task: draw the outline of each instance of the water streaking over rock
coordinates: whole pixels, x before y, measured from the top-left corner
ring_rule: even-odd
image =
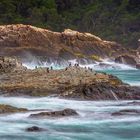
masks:
[[[93,69],[87,68],[81,68],[78,63],[77,65],[66,67],[65,69],[59,70],[53,70],[53,66],[51,69],[45,68],[37,68],[33,70],[29,70],[24,67],[23,68],[21,64],[21,69],[19,70],[17,69],[17,65],[14,65],[14,70],[7,72],[8,71],[3,71],[3,66],[2,68],[0,72],[1,72],[0,83],[1,81],[0,90],[0,94],[3,96],[55,96],[69,99],[92,100],[129,100],[133,99],[137,100],[140,99],[140,92],[139,87],[132,87],[124,83],[119,79],[115,76],[104,73],[95,72]],[[7,66],[11,66],[11,62],[7,61],[9,62]],[[5,63],[5,61],[1,63]],[[4,69],[6,69],[5,66]]]
[[[97,62],[97,64],[95,64],[92,66],[90,67],[92,67],[96,70],[138,70],[136,68],[130,65],[125,64],[117,63],[112,60],[107,59],[103,59],[105,60],[102,60],[102,62]]]
[[[33,61],[33,57],[35,57],[42,61],[46,61],[50,63],[55,63],[55,61],[62,66],[62,62],[66,60],[74,59],[78,59],[78,63],[79,62],[83,64],[87,61],[91,63],[96,61],[99,62],[103,59],[107,58],[112,59],[116,62],[127,64],[131,65],[135,67],[139,67],[139,49],[135,50],[130,49],[126,49],[125,47],[120,44],[116,42],[103,40],[101,38],[89,33],[81,33],[77,31],[74,31],[70,29],[67,29],[63,32],[55,32],[45,29],[43,29],[35,27],[28,25],[16,24],[18,25],[8,25],[0,26],[0,55],[3,56],[17,56],[23,60],[21,61],[28,62]],[[42,64],[45,65],[47,64]]]
[[[50,70],[49,73],[47,68],[38,68],[34,70],[28,70],[24,68],[19,71],[18,69],[13,69],[8,75],[7,71],[2,72],[0,77],[1,87],[5,86],[8,91],[5,95],[16,96],[21,96],[19,97],[3,97],[4,90],[1,91],[0,104],[10,105],[15,111],[9,114],[0,114],[0,140],[47,140],[87,140],[139,140],[140,136],[139,129],[140,131],[140,100],[131,100],[133,91],[139,92],[138,87],[130,87],[114,76],[103,73],[98,73],[93,70],[82,68],[75,66],[61,70]],[[122,69],[118,71],[115,69],[103,69],[108,73],[112,73],[118,76],[125,81],[132,80],[135,82],[139,81],[139,71],[135,69]],[[56,117],[29,117],[33,114],[43,114]],[[53,92],[58,94],[58,90],[61,98],[55,97],[37,97],[40,96],[45,96],[52,95]],[[65,112],[68,108],[72,112],[77,115],[65,115]],[[106,99],[107,101],[86,101],[84,100],[100,100]],[[82,100],[84,101],[70,100],[62,99],[63,98]],[[23,95],[30,95],[30,98],[20,97]],[[126,74],[129,74],[129,79],[125,79]],[[20,112],[19,109],[25,109],[25,111]],[[70,63],[74,64],[75,60]],[[128,100],[122,101],[123,98]],[[46,86],[49,90],[45,90]],[[81,67],[88,67],[87,65]],[[115,101],[109,101],[111,99]],[[53,67],[54,69],[58,68]],[[139,97],[138,93],[137,97]],[[59,111],[59,115],[57,115]],[[41,113],[46,112],[48,113]]]
[[[108,59],[101,59],[100,62],[96,61],[92,61],[85,59],[84,58],[79,60],[79,59],[66,60],[62,60],[60,61],[51,59],[48,61],[49,60],[44,61],[40,61],[40,60],[34,57],[33,57],[32,61],[23,63],[23,65],[30,69],[35,69],[36,65],[38,67],[49,67],[53,66],[55,70],[56,69],[62,69],[66,67],[71,63],[73,65],[77,64],[77,63],[82,67],[89,67],[94,69],[95,70],[116,70],[114,69],[119,70],[137,70],[136,68],[130,65],[117,63],[112,60]]]
[[[0,140],[18,140],[16,139],[24,140],[41,140],[39,139],[46,140],[46,139],[53,140],[63,140],[67,139],[72,140],[92,140],[90,139],[99,140],[104,140],[108,139],[117,140],[138,140],[140,136],[139,132],[140,126],[140,118],[137,114],[132,115],[128,115],[114,116],[110,115],[121,110],[132,109],[134,108],[133,103],[135,101],[121,101],[117,102],[107,101],[103,102],[103,101],[99,102],[95,101],[96,102],[90,101],[82,101],[66,100],[55,98],[26,98],[18,97],[20,98],[14,97],[0,97],[0,103],[12,105],[17,107],[26,108],[30,110],[39,109],[62,110],[66,108],[70,108],[76,110],[80,116],[75,116],[60,118],[51,118],[43,119],[29,118],[28,116],[34,112],[22,113],[10,114],[6,116],[0,116],[0,125],[4,127],[0,127]],[[26,129],[33,126],[37,126],[45,131],[35,132],[27,132]],[[135,109],[140,111],[140,106],[135,104]],[[37,110],[36,113],[40,113]]]

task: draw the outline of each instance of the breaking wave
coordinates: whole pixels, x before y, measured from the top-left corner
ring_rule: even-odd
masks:
[[[44,62],[42,62],[36,59],[32,60],[34,61],[24,63],[23,65],[27,67],[29,69],[35,69],[37,67],[53,67],[53,69],[62,69],[69,66],[69,64],[74,65],[78,62],[80,66],[80,67],[87,68],[91,68],[95,70],[96,71],[106,72],[106,73],[114,75],[121,79],[124,82],[129,84],[133,86],[140,86],[140,80],[139,76],[140,74],[140,70],[137,69],[131,66],[124,64],[115,63],[115,62],[108,59],[105,59],[100,62],[95,62],[91,63],[90,64],[88,60],[81,61],[85,63],[79,63],[79,62],[79,61],[75,59],[67,61],[65,60],[58,61],[56,60],[51,60]]]
[[[116,62],[107,59],[103,59],[105,60],[102,60],[102,62],[98,62],[90,63],[86,60],[84,60],[84,64],[80,63],[78,64],[82,67],[88,67],[92,68],[96,70],[137,70],[136,68],[125,64],[114,63]],[[34,59],[36,60],[30,61],[32,62],[27,62],[22,65],[26,66],[29,69],[35,69],[37,67],[51,67],[51,66],[55,69],[62,69],[66,67],[71,63],[73,65],[79,62],[78,61],[78,60],[75,59],[66,61],[64,60],[61,61],[53,60],[49,62],[48,61],[44,62],[42,62],[38,60]]]

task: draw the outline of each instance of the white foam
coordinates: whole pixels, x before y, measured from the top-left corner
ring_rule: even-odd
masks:
[[[129,65],[116,63],[115,62],[108,59],[103,59],[102,62],[97,62],[93,64],[88,64],[87,60],[85,60],[86,65],[85,63],[85,65],[81,64],[79,65],[82,67],[88,67],[92,68],[96,70],[115,70],[113,69],[118,70],[135,70],[137,69]],[[76,59],[65,61],[60,62],[56,61],[53,61],[52,59],[52,61],[48,63],[47,61],[45,62],[41,62],[35,59],[31,62],[29,62],[23,63],[23,66],[25,66],[29,69],[35,69],[36,65],[38,67],[49,67],[53,66],[54,69],[62,69],[68,66],[69,62],[70,63],[73,65],[77,63],[78,61]]]
[[[93,64],[81,65],[83,67],[88,67],[92,68],[96,70],[137,70],[137,69],[129,65],[124,64],[116,63],[115,62],[108,59],[104,59],[104,60],[101,61],[103,62],[96,62],[96,64]]]
[[[53,66],[53,69],[61,69],[65,68],[65,66],[61,66],[56,64],[57,63],[50,63],[44,62],[39,64],[34,62],[29,63],[27,62],[22,64],[24,65],[23,66],[27,67],[27,68],[32,70],[36,68],[36,67],[40,67],[44,68],[45,67],[49,67]]]
[[[128,83],[132,86],[140,86],[140,82],[132,82],[134,83],[130,82]]]

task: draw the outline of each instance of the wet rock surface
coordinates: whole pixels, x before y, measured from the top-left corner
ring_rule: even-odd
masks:
[[[127,103],[127,105],[140,105],[140,102],[136,101],[131,102]]]
[[[14,71],[20,71],[21,70],[22,71],[26,69],[26,68],[22,66],[22,63],[15,58],[7,57],[0,56],[0,73],[8,73]]]
[[[61,97],[67,98],[89,100],[132,100],[134,99],[139,100],[140,98],[140,88],[137,87],[133,88],[125,86],[115,86],[111,85],[108,83],[95,83],[97,84],[86,85],[82,85],[78,87],[78,86],[72,89],[74,90],[66,92],[65,91],[62,95],[61,93]]]
[[[75,110],[71,109],[67,108],[69,109],[66,109],[59,111],[46,112],[42,112],[37,114],[31,114],[30,117],[33,118],[41,118],[44,117],[42,118],[51,117],[64,117],[73,116],[77,116],[78,114]]]
[[[117,112],[112,113],[112,116],[116,116],[127,115],[140,115],[140,110],[132,109],[128,109],[124,110],[121,110]]]
[[[30,132],[41,132],[46,130],[37,126],[31,126],[33,127],[26,128],[25,131]]]
[[[129,100],[131,99],[136,100],[140,99],[140,87],[132,87],[124,83],[116,77],[105,73],[98,73],[91,69],[86,68],[82,68],[76,65],[77,66],[71,66],[61,70],[56,70],[45,68],[38,68],[33,70],[23,69],[16,69],[16,71],[3,72],[0,76],[0,95],[5,96],[43,96],[41,97],[48,96],[57,96],[63,98],[73,99],[88,100]],[[7,69],[10,69],[10,66],[8,66]]]
[[[136,68],[139,69],[140,69],[140,63],[138,64],[136,64]]]
[[[121,55],[115,58],[115,62],[118,63],[126,64],[136,67],[137,63],[137,62],[134,56],[132,56],[125,54],[127,55]]]
[[[28,53],[27,54],[31,54],[37,57],[41,56],[43,57],[44,56],[50,58],[60,58],[69,59],[80,58],[84,58],[92,60],[97,60],[101,58],[103,58],[107,56],[115,56],[119,54],[125,53],[129,52],[119,44],[115,42],[107,41],[103,40],[100,38],[92,34],[88,33],[82,33],[68,29],[67,29],[63,32],[55,32],[45,29],[43,29],[28,25],[16,24],[18,25],[10,25],[0,26],[0,55],[7,56],[17,56],[26,59],[26,51]],[[82,63],[84,63],[83,60]]]
[[[0,114],[9,113],[13,113],[24,112],[29,111],[27,109],[23,108],[19,108],[8,105],[6,105],[0,104]]]

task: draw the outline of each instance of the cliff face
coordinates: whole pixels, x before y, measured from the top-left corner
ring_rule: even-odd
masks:
[[[69,59],[76,58],[85,58],[97,60],[101,58],[108,57],[112,57],[116,56],[121,53],[127,52],[122,46],[114,42],[106,41],[105,41],[100,38],[89,33],[82,33],[68,29],[67,29],[63,32],[53,32],[49,30],[35,27],[29,25],[25,25],[20,24],[16,25],[10,25],[0,26],[0,55],[13,56],[17,56],[24,57],[25,52],[28,52],[36,56],[43,56],[48,58],[51,57],[58,59],[59,58]]]

